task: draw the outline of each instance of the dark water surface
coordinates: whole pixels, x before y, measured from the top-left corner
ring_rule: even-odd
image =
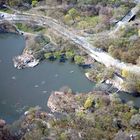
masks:
[[[0,118],[2,118],[9,122],[11,122],[19,118],[20,115],[29,108],[29,107],[38,105],[44,108],[45,109],[47,109],[47,100],[52,90],[58,90],[63,86],[68,86],[77,92],[87,92],[92,90],[94,86],[94,84],[89,81],[84,75],[82,69],[80,69],[77,65],[69,63],[60,64],[59,62],[54,62],[52,63],[47,61],[43,61],[42,63],[37,66],[33,68],[27,68],[22,70],[18,70],[13,67],[13,65],[12,58],[17,55],[21,53],[25,45],[24,39],[22,36],[18,36],[13,34],[0,34]]]

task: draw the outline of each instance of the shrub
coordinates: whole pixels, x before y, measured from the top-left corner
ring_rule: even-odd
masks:
[[[38,1],[36,0],[32,0],[32,6],[35,7],[37,5]]]
[[[122,72],[122,76],[124,77],[128,77],[129,73],[126,69],[123,69]]]
[[[66,133],[64,132],[63,131],[60,135],[60,140],[67,140],[68,138]]]
[[[117,104],[121,103],[121,99],[120,99],[118,94],[116,93],[114,93],[110,95],[110,99],[113,103]]]
[[[61,57],[61,52],[60,51],[56,51],[55,53],[54,51],[54,57],[58,59]]]
[[[73,19],[75,19],[78,14],[78,11],[75,9],[73,8],[69,10],[68,13],[72,18]]]
[[[68,14],[64,16],[64,20],[66,24],[67,23],[68,24],[72,19],[72,17]]]
[[[71,51],[66,51],[66,57],[69,58],[73,58],[75,54],[73,50],[69,50]]]
[[[87,109],[92,107],[93,103],[93,99],[90,95],[86,100],[84,104],[84,108]]]
[[[140,28],[138,31],[138,35],[140,38]]]
[[[73,24],[74,23],[76,22],[76,18],[77,18],[79,14],[77,10],[75,8],[71,8],[68,12],[66,16],[65,14],[65,19],[66,23],[68,19],[68,21],[73,20]]]
[[[13,0],[9,1],[8,5],[9,3],[9,5],[15,7],[13,6],[18,6],[21,2],[21,0]]]
[[[47,53],[45,53],[44,56],[46,59],[49,59],[53,54],[49,52]]]
[[[79,55],[76,55],[74,58],[74,60],[76,64],[80,64],[84,63],[84,57]]]
[[[84,29],[91,27],[89,28],[93,27],[92,28],[96,26],[99,22],[99,16],[94,16],[92,17],[85,17],[84,20],[82,20],[77,24],[78,28],[83,29]]]
[[[137,80],[136,83],[136,88],[139,93],[140,91],[140,80]]]

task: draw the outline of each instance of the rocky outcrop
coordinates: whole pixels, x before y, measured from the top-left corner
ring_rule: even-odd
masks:
[[[24,33],[25,43],[26,41],[25,47],[22,54],[13,58],[14,66],[19,69],[21,69],[30,67],[34,67],[39,64],[39,61],[45,56],[43,55],[46,50],[45,49],[49,47],[51,46],[49,46],[45,45],[49,43],[49,39],[46,36],[38,34],[26,33],[24,31],[23,35]],[[45,46],[46,48],[43,47]]]
[[[52,112],[75,112],[75,110],[80,108],[80,105],[77,101],[76,103],[76,99],[74,95],[69,93],[60,92],[58,91],[54,91],[56,92],[52,93],[48,100],[48,104],[47,104],[49,108],[50,108]]]
[[[17,28],[12,24],[6,21],[2,21],[1,23],[0,21],[0,33],[14,33],[19,34],[19,32]]]
[[[48,100],[48,103],[47,104],[49,108],[50,108],[52,112],[61,112],[68,113],[77,112],[81,110],[84,110],[83,103],[80,99],[85,100],[86,100],[87,97],[91,95],[94,95],[95,97],[106,96],[108,97],[108,95],[106,95],[106,93],[100,91],[92,92],[91,92],[87,94],[75,94],[62,92],[56,91],[54,92],[50,95],[50,96]]]
[[[93,82],[95,82],[92,78],[91,76],[90,78],[90,73],[88,72],[86,72],[85,75],[87,78],[89,80]]]
[[[28,52],[29,53],[25,53],[19,56],[17,56],[13,58],[14,66],[15,68],[20,69],[21,69],[29,67],[34,67],[39,64],[39,60],[36,60],[34,56]]]

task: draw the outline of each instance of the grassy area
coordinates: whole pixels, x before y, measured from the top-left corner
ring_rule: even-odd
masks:
[[[98,16],[94,16],[92,17],[86,17],[82,19],[84,20],[79,21],[76,26],[78,29],[84,29],[89,28],[87,29],[92,28],[94,28],[100,21],[100,17]]]
[[[42,32],[46,29],[44,27],[36,26],[32,26],[27,24],[17,23],[16,22],[16,27],[17,25],[18,29],[23,31],[26,32],[34,33],[38,32]]]
[[[0,9],[0,12],[5,12],[11,14],[13,13],[13,11],[9,9]]]

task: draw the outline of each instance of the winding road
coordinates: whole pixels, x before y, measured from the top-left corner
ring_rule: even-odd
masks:
[[[131,72],[134,73],[140,74],[140,67],[138,66],[122,62],[119,61],[110,56],[109,54],[105,52],[99,51],[92,45],[88,42],[86,38],[78,35],[74,30],[70,29],[65,25],[50,17],[35,15],[36,14],[22,13],[10,14],[2,12],[0,12],[0,14],[3,14],[4,16],[3,20],[9,21],[13,23],[17,23],[22,22],[20,23],[26,22],[34,24],[45,27],[48,27],[55,31],[57,31],[62,37],[66,38],[71,41],[75,43],[78,47],[83,49],[93,58],[97,61],[103,64],[108,67],[112,66],[118,69],[126,69]],[[132,15],[128,16],[126,14],[127,18],[127,21],[119,21],[117,25],[115,30],[118,30],[121,26],[126,24],[132,17]],[[139,3],[136,7],[132,8],[131,12],[136,15],[138,13],[139,9]]]

